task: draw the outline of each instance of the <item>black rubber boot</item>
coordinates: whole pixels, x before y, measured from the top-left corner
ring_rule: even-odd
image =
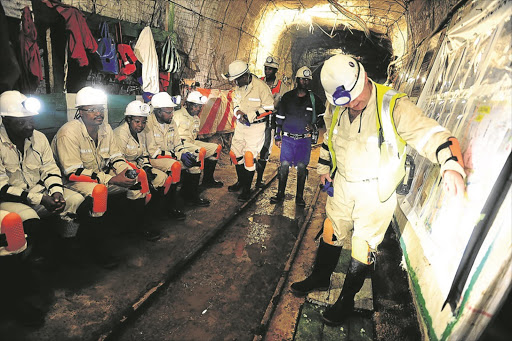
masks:
[[[28,258],[28,262],[32,265],[38,267],[44,267],[48,266],[48,260],[45,254],[44,250],[46,249],[43,244],[44,242],[44,227],[42,226],[42,222],[38,219],[28,219],[23,222],[23,226],[24,230],[28,237],[27,240],[27,250],[25,251]]]
[[[81,217],[78,237],[80,242],[83,244],[83,249],[86,249],[95,263],[99,266],[106,269],[113,269],[119,265],[119,259],[113,255],[111,251],[113,243],[109,235],[108,226],[107,226],[105,217],[91,217],[87,216],[85,217]]]
[[[304,296],[315,290],[324,291],[328,290],[330,283],[330,278],[338,262],[342,247],[330,245],[326,243],[321,239],[317,253],[313,270],[309,277],[302,281],[293,283],[291,286],[292,293],[297,296]]]
[[[219,188],[223,187],[223,183],[214,179],[213,175],[217,164],[217,160],[205,159],[204,162],[204,166],[203,177],[202,186],[208,188]]]
[[[265,184],[262,179],[264,171],[266,167],[267,161],[265,160],[261,160],[261,159],[257,161],[256,167],[257,177],[255,187],[258,188],[262,188],[266,185]]]
[[[131,230],[145,239],[152,242],[157,240],[161,238],[160,232],[152,227],[152,220],[149,214],[148,208],[145,204],[145,197],[140,199],[132,200],[127,200],[128,204],[128,208],[127,212],[130,216],[129,222],[132,222]]]
[[[297,206],[303,207],[307,206],[303,198],[304,189],[308,171],[305,165],[301,163],[297,166],[297,186],[296,197],[295,201]]]
[[[278,187],[278,191],[276,195],[270,198],[270,202],[274,204],[283,202],[285,197],[285,190],[287,182],[289,171],[289,166],[285,165],[281,165],[278,170],[278,180],[279,182]]]
[[[243,170],[244,174],[242,179],[243,181],[242,188],[242,192],[238,197],[238,201],[244,202],[249,200],[251,195],[251,187],[255,171],[249,171],[244,168]]]
[[[353,311],[354,307],[354,298],[358,291],[359,292],[362,287],[370,266],[360,262],[353,258],[352,257],[350,264],[349,269],[344,282],[342,290],[339,297],[336,302],[323,313],[322,318],[326,324],[332,325],[336,326],[342,324]]]
[[[177,220],[182,221],[186,219],[186,215],[181,208],[179,204],[179,200],[177,196],[177,184],[172,184],[168,192],[164,198],[164,202],[166,207],[165,210],[168,216]],[[161,190],[163,196],[163,188]]]
[[[210,201],[206,199],[201,198],[199,195],[199,182],[201,174],[200,173],[192,174],[188,172],[183,172],[183,184],[181,190],[181,195],[185,202],[190,205],[195,206],[203,207],[207,207],[210,205]]]
[[[245,166],[242,164],[236,164],[235,167],[237,175],[237,181],[235,184],[228,186],[228,191],[231,192],[235,192],[239,191],[242,187],[241,178],[243,177],[245,169]]]

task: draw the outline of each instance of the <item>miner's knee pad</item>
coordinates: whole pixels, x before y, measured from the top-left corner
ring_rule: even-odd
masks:
[[[254,166],[254,156],[252,152],[248,151],[244,153],[244,160],[246,168],[249,168]]]
[[[173,183],[177,183],[180,181],[181,177],[181,170],[182,172],[181,164],[178,162],[174,162],[171,167],[172,184]]]
[[[21,217],[17,214],[12,212],[4,216],[1,223],[0,230],[0,247],[5,246],[5,249],[10,252],[15,252],[21,249],[26,246],[26,241],[25,234]],[[2,239],[5,239],[5,243],[1,243]]]
[[[106,186],[102,184],[98,184],[93,189],[91,197],[93,198],[93,202],[92,213],[96,215],[101,215],[105,213],[107,209],[108,191],[108,190]]]
[[[238,163],[238,161],[234,152],[232,151],[230,151],[229,154],[231,160],[234,165],[237,165]]]

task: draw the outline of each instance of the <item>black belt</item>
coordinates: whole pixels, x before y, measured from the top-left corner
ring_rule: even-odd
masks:
[[[264,123],[266,122],[266,118],[268,117],[264,117],[264,118],[259,119],[252,122],[251,124],[255,124]]]
[[[311,133],[301,134],[296,134],[285,132],[283,132],[283,136],[286,136],[296,140],[299,139],[305,138],[309,138],[311,137]]]

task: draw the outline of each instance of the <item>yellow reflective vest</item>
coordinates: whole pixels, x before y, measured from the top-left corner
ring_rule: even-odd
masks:
[[[398,186],[402,181],[405,175],[406,143],[397,132],[393,117],[393,112],[397,98],[398,99],[407,95],[403,93],[399,93],[390,87],[375,83],[377,94],[377,105],[376,126],[379,133],[379,144],[380,154],[378,178],[378,189],[379,199],[383,202],[389,199]],[[333,132],[337,123],[341,109],[338,105],[334,111],[333,116],[328,134],[328,147],[332,162],[331,176],[333,176],[336,170],[336,157],[333,146],[332,141]]]

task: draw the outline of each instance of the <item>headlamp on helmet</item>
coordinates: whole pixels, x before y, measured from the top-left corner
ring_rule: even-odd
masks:
[[[41,107],[41,103],[38,99],[31,97],[27,97],[18,91],[12,90],[14,91],[6,91],[0,95],[0,112],[1,116],[18,117],[27,117],[31,116],[38,115]]]
[[[273,68],[278,69],[279,65],[277,58],[270,56],[268,56],[265,61],[264,66]]]
[[[139,116],[146,117],[149,115],[150,111],[150,107],[149,105],[138,100],[137,100],[130,102],[127,106],[124,115],[127,116]]]
[[[207,97],[202,95],[199,91],[193,91],[188,94],[186,101],[192,103],[202,105],[206,103],[208,99],[207,98]]]
[[[321,72],[321,81],[327,98],[330,103],[337,106],[342,106],[346,105],[359,96],[363,91],[365,83],[365,70],[362,64],[349,56],[340,54],[330,58],[325,62]]]
[[[308,67],[304,66],[297,70],[296,77],[297,78],[303,78],[307,79],[312,80],[312,72]]]

